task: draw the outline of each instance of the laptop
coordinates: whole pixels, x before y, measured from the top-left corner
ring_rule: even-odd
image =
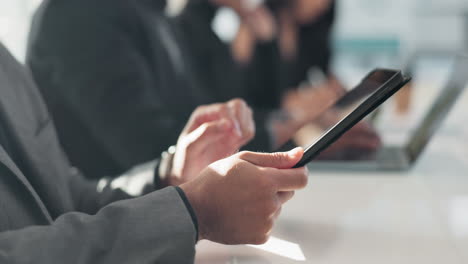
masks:
[[[406,170],[412,167],[424,151],[428,143],[440,127],[445,119],[468,84],[468,56],[458,56],[455,61],[454,67],[448,80],[444,88],[436,98],[432,105],[410,137],[406,144],[396,146],[388,145],[384,145],[376,151],[372,153],[351,153],[338,155],[343,158],[336,158],[328,160],[321,159],[309,163],[310,170],[386,170],[390,171],[401,170]]]

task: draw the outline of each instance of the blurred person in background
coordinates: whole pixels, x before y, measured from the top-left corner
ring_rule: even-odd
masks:
[[[329,111],[319,119],[307,118],[317,111],[314,106],[321,107],[316,101],[321,99],[321,93],[338,96],[346,91],[332,72],[330,63],[332,55],[331,34],[335,15],[336,3],[332,0],[278,0],[260,1],[213,0],[209,1],[191,1],[176,19],[184,33],[183,36],[190,40],[190,52],[194,58],[195,70],[204,87],[221,99],[237,96],[244,98],[257,112],[269,114],[269,123],[281,134],[288,135],[295,134],[298,129],[311,122],[327,128],[337,117],[333,110]],[[335,144],[345,148],[356,148],[364,151],[373,150],[380,145],[380,141],[374,130],[367,124],[361,123]],[[236,13],[240,20],[236,36],[231,42],[224,42],[212,26],[221,7],[228,7]],[[301,145],[311,143],[307,133],[299,133],[295,143]],[[295,120],[300,120],[300,126],[294,126]]]
[[[197,41],[203,39],[201,35],[183,39],[184,32],[163,13],[166,5],[164,0],[144,1],[106,0],[49,0],[42,3],[33,20],[27,59],[29,65],[55,121],[60,139],[73,165],[84,171],[87,176],[96,177],[121,173],[135,165],[150,160],[164,150],[171,143],[177,140],[176,131],[181,131],[192,110],[199,105],[217,102],[225,98],[239,97],[224,88],[229,82],[215,84],[223,96],[209,92],[196,69],[205,66],[193,63],[202,63],[206,58],[193,58],[189,48]],[[269,114],[264,114],[255,107],[254,112],[257,121],[256,136],[247,149],[266,151],[274,150],[292,137],[295,131],[316,117],[336,100],[337,95],[324,89],[318,91],[313,102],[301,114],[289,119],[275,118],[282,122],[270,122]]]
[[[333,90],[343,89],[332,76],[330,68],[331,52],[331,31],[334,19],[335,1],[327,0],[308,0],[304,1],[294,0],[289,1],[281,0],[258,1],[254,0],[212,0],[210,1],[191,1],[178,18],[185,37],[191,41],[189,48],[195,58],[196,68],[206,87],[210,87],[220,94],[229,94],[230,90],[221,88],[225,82],[234,83],[232,90],[245,96],[250,104],[256,107],[277,108],[281,107],[283,94],[300,86],[306,82],[311,69],[317,68],[325,79],[330,75],[330,83],[326,83]],[[224,43],[213,29],[212,24],[220,7],[228,7],[236,12],[241,21],[236,36],[231,43]],[[232,71],[223,71],[227,67]]]
[[[85,172],[88,177],[96,177],[121,173],[136,164],[150,160],[177,141],[177,134],[173,131],[181,131],[192,110],[204,102],[213,103],[198,87],[186,67],[186,57],[173,29],[164,17],[164,1],[49,0],[42,2],[33,19],[26,62],[32,71],[56,124],[60,140],[72,163]]]

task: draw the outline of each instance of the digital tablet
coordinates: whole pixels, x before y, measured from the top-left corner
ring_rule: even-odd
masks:
[[[332,144],[351,128],[372,112],[411,80],[411,78],[404,76],[402,72],[398,70],[384,69],[375,69],[368,74],[361,82],[361,83],[347,93],[335,104],[334,108],[343,112],[343,118],[326,131],[312,144],[306,148],[303,158],[293,167],[298,168],[304,166],[315,158],[323,151]]]

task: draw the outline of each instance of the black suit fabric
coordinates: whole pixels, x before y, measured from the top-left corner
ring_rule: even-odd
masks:
[[[172,144],[176,143],[178,136],[193,110],[200,104],[213,102],[196,85],[187,67],[188,63],[177,38],[177,31],[165,17],[157,1],[97,0],[51,0],[43,3],[36,15],[33,23],[27,62],[30,67],[56,123],[61,141],[73,164],[83,170],[87,176],[94,177],[121,173],[135,165],[155,158]]]

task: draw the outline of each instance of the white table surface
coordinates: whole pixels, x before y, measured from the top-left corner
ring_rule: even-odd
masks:
[[[311,172],[310,185],[304,190],[297,193],[294,199],[285,206],[273,232],[274,237],[283,240],[278,246],[270,251],[246,246],[226,246],[204,241],[197,246],[196,263],[317,263],[404,264],[457,264],[468,263],[468,92],[465,92],[443,127],[432,140],[428,148],[412,170],[402,173],[363,173]]]

